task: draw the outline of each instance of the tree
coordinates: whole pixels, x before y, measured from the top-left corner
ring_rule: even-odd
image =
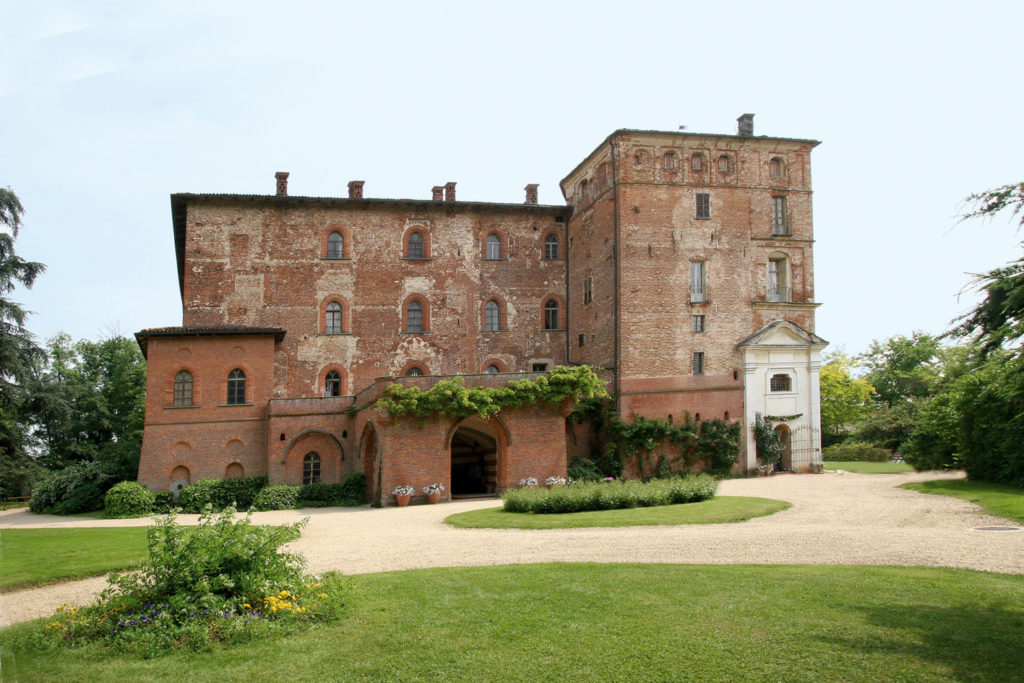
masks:
[[[839,350],[826,355],[825,360],[820,372],[821,422],[823,436],[826,440],[835,441],[851,426],[865,418],[871,410],[871,402],[875,389],[867,380],[852,377],[851,373],[855,365],[854,359]]]
[[[24,260],[16,255],[14,245],[21,227],[21,219],[24,209],[16,194],[9,188],[0,188],[0,495],[20,495],[27,484],[37,476],[38,470],[27,452],[28,431],[26,427],[26,413],[30,395],[29,387],[33,382],[44,357],[42,350],[37,346],[32,335],[23,325],[29,313],[7,296],[19,285],[30,288],[36,279],[45,269],[44,264]]]
[[[875,388],[875,399],[891,408],[907,401],[912,401],[931,395],[937,378],[940,346],[938,338],[922,332],[914,332],[911,337],[897,335],[883,342],[874,340],[866,353],[860,355],[858,361],[869,370],[864,379]]]

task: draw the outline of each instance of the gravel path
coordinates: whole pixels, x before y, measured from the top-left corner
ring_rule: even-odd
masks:
[[[310,571],[338,570],[353,574],[417,568],[566,561],[678,563],[845,564],[942,566],[1024,574],[1024,532],[981,532],[974,527],[1010,525],[1006,520],[982,514],[977,506],[957,498],[922,494],[897,488],[900,483],[961,476],[938,473],[883,475],[828,474],[820,475],[791,475],[722,481],[719,495],[756,496],[786,500],[794,505],[787,511],[737,524],[540,530],[491,530],[455,529],[442,524],[449,514],[498,505],[497,500],[467,501],[402,508],[320,509],[255,513],[254,521],[265,524],[291,522],[309,516],[309,525],[291,548],[306,556]],[[0,626],[49,615],[60,603],[85,604],[105,585],[105,579],[97,578],[11,592],[0,595]],[[62,528],[77,526],[147,526],[150,520],[84,520],[31,514],[24,510],[0,512],[0,530],[19,527]],[[182,523],[194,522],[195,515],[181,515]]]

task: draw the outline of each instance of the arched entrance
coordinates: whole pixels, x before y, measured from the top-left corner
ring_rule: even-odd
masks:
[[[792,471],[793,467],[792,458],[792,446],[791,431],[787,425],[781,424],[774,428],[782,446],[783,450],[780,460],[779,470]]]
[[[493,494],[497,491],[498,456],[498,435],[490,424],[478,418],[470,418],[461,424],[452,437],[450,449],[451,475],[451,496]]]

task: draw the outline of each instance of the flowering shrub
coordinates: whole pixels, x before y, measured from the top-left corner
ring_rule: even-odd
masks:
[[[637,480],[605,482],[574,482],[565,486],[556,486],[550,489],[526,486],[503,493],[504,509],[509,512],[560,513],[677,504],[703,501],[711,498],[717,493],[718,481],[709,475],[700,475],[653,480],[645,483]]]
[[[533,477],[530,477],[519,480],[519,487],[534,487],[538,485],[538,480]]]
[[[425,494],[439,493],[445,490],[444,484],[440,483],[433,483],[428,485],[422,489]]]
[[[569,482],[565,478],[554,476],[545,478],[545,482],[546,486],[556,486],[565,485]]]
[[[409,485],[402,485],[396,487],[393,491],[393,495],[399,496],[400,495],[406,496],[410,496],[414,494],[414,488]]]

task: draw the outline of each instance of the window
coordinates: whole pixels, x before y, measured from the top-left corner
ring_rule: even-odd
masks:
[[[706,272],[705,263],[701,261],[696,261],[690,263],[690,302],[706,302]]]
[[[546,372],[548,363],[532,363],[532,372]]]
[[[321,481],[321,459],[317,452],[308,452],[303,459],[303,485],[310,485]]]
[[[544,246],[544,259],[559,259],[559,239],[557,235],[553,234],[549,234],[545,239]]]
[[[770,392],[788,392],[792,391],[792,382],[790,376],[786,374],[775,374],[770,379]]]
[[[589,277],[584,280],[583,302],[584,306],[590,304],[593,300],[593,284],[592,279],[593,278]]]
[[[691,315],[691,331],[701,333],[705,331],[705,315]]]
[[[489,260],[498,260],[502,258],[501,249],[501,242],[499,237],[495,234],[487,235],[486,242],[486,254],[485,258]]]
[[[240,369],[236,368],[229,373],[227,383],[227,404],[232,405],[246,404],[246,377],[244,372]]]
[[[487,374],[496,374],[500,373],[500,368],[495,364],[490,364],[485,368],[484,372]]]
[[[544,306],[544,329],[549,330],[559,329],[559,305],[557,301],[553,300],[548,300]]]
[[[784,256],[770,258],[768,264],[768,283],[767,300],[770,302],[789,302],[791,299],[791,290],[788,283],[787,261]]]
[[[418,301],[412,301],[407,304],[406,313],[407,326],[405,332],[420,333],[424,332],[424,324],[423,305]]]
[[[327,259],[342,259],[344,256],[344,236],[338,232],[333,232],[328,236],[327,245]]]
[[[425,258],[425,246],[423,233],[418,232],[414,232],[409,235],[407,247],[407,258],[414,259],[421,259]]]
[[[787,219],[787,198],[784,196],[774,196],[772,199],[772,235],[785,235],[789,234]]]
[[[772,179],[779,179],[784,177],[785,171],[783,162],[779,157],[773,157],[769,163],[769,174]]]
[[[719,173],[723,174],[727,174],[732,173],[732,162],[731,158],[727,155],[721,155],[718,160],[718,167]]]
[[[677,158],[674,152],[668,152],[664,154],[663,161],[663,170],[668,171],[676,171],[678,167]]]
[[[646,156],[643,151],[637,151],[634,156],[634,162],[636,166],[641,166],[645,164],[646,160]]]
[[[498,331],[500,328],[500,308],[497,302],[493,301],[488,301],[485,307],[485,331]]]
[[[423,376],[424,374],[423,370],[417,366],[413,366],[408,369],[405,374],[406,377],[414,377]]]
[[[710,193],[696,193],[696,208],[695,217],[699,219],[710,219],[711,215],[710,204]]]
[[[585,335],[583,334],[579,334],[578,337],[578,347],[582,348],[585,344]]]
[[[332,370],[327,373],[325,377],[324,396],[327,397],[334,397],[341,396],[341,379],[340,374],[336,371]]]
[[[692,352],[692,374],[696,375],[700,375],[704,374],[704,352]]]
[[[694,153],[691,157],[691,170],[695,172],[702,172],[704,169],[704,156],[700,153]]]
[[[336,302],[331,302],[326,306],[325,325],[324,330],[326,334],[342,334],[342,308],[340,304]]]
[[[579,188],[579,193],[582,198],[586,198],[588,187],[588,181],[585,179],[580,182]]]
[[[183,370],[175,374],[173,386],[173,405],[176,407],[188,407],[193,405],[193,377],[190,372]]]

